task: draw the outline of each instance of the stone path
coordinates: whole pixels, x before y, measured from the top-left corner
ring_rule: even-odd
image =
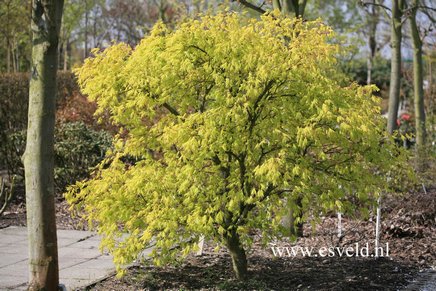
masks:
[[[71,290],[88,285],[111,274],[115,271],[111,256],[105,254],[101,254],[98,248],[100,239],[95,233],[86,231],[62,230],[58,230],[59,265],[60,273],[60,283],[65,285],[67,290]],[[26,290],[28,278],[28,260],[27,237],[27,229],[24,227],[9,227],[0,230],[0,290]]]

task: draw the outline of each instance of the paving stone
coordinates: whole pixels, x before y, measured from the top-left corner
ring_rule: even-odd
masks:
[[[100,240],[99,238],[91,238],[78,242],[76,242],[70,245],[70,247],[76,248],[91,249],[96,249],[98,252],[99,248]]]
[[[84,259],[82,258],[70,258],[67,260],[62,257],[60,257],[59,264],[59,268],[60,270],[72,267],[73,266],[80,264],[84,262]]]
[[[9,234],[6,234],[0,233],[0,237],[1,245],[10,244],[27,244],[27,237],[23,236],[15,236],[8,233]]]
[[[27,262],[27,257],[28,259],[27,253],[26,253],[21,252],[16,254],[4,253],[0,254],[0,269],[4,267],[25,261]]]
[[[6,228],[0,229],[0,236],[4,235],[2,234],[7,234],[15,236],[20,236],[27,237],[27,230],[25,227],[21,227],[11,226]]]
[[[114,266],[112,259],[112,257],[108,255],[103,255],[99,257],[92,259],[89,260],[73,266],[73,268],[81,268],[98,269],[102,269],[113,270]]]
[[[73,290],[87,285],[107,276],[113,273],[115,269],[110,256],[100,253],[98,246],[101,239],[95,233],[87,231],[58,230],[58,245],[60,276],[60,283],[64,284],[68,290]],[[0,230],[0,290],[26,290],[26,283],[28,280],[28,265],[27,230],[23,227],[9,227]]]
[[[73,267],[60,270],[60,278],[71,279],[97,280],[95,279],[100,278],[101,278],[107,275],[111,270],[103,269],[89,268],[85,268],[83,264],[80,268],[78,267]]]
[[[22,253],[23,249],[27,249],[27,242],[25,243],[0,243],[0,254],[18,254]],[[1,237],[0,239],[1,241]]]
[[[95,236],[95,233],[88,231],[70,230],[59,230],[58,229],[57,234],[58,239],[63,238],[73,239],[77,239],[76,241],[80,240],[81,239],[85,239],[89,237]]]
[[[23,278],[24,281],[27,281],[28,272],[28,268],[27,259],[25,261],[21,262],[18,264],[14,264],[10,265],[0,268],[0,277],[2,281],[4,279],[3,278],[12,276],[13,277],[19,276]]]
[[[99,252],[98,248],[91,249],[77,248],[70,247],[66,247],[64,248],[59,248],[58,253],[59,257],[65,259],[83,259],[85,260],[93,258],[100,256],[100,252]]]
[[[22,276],[12,276],[9,274],[6,275],[8,276],[4,276],[0,271],[0,290],[17,290],[17,287],[20,285],[26,284],[27,282],[27,278]]]

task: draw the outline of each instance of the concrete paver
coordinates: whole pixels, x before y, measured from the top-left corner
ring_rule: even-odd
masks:
[[[112,262],[112,257],[106,254],[101,254],[98,247],[100,239],[95,233],[87,231],[63,230],[58,230],[58,245],[60,276],[60,283],[66,286],[69,291],[92,283],[114,272],[115,268]],[[28,264],[27,231],[26,227],[9,227],[0,230],[0,290],[26,290],[28,278]]]

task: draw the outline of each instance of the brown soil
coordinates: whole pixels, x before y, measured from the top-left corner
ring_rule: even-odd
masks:
[[[22,191],[18,192],[2,215],[0,215],[0,229],[5,228],[11,226],[26,226],[26,216],[25,199],[25,195],[23,189],[21,189]],[[69,210],[69,206],[65,200],[61,198],[56,198],[56,214],[57,228],[60,229],[88,230],[86,222],[82,219],[78,217],[72,217]]]
[[[247,281],[242,283],[234,279],[229,255],[224,249],[214,252],[216,244],[206,243],[204,255],[200,257],[192,255],[182,265],[158,268],[151,265],[137,265],[128,269],[126,276],[120,279],[112,277],[82,290],[231,290],[396,290],[406,285],[423,269],[436,268],[436,188],[427,189],[427,195],[422,192],[413,192],[400,197],[385,197],[383,211],[381,244],[389,243],[389,257],[380,258],[366,257],[341,257],[337,255],[333,257],[274,257],[270,247],[264,248],[259,244],[260,238],[255,235],[255,244],[248,253],[249,265],[249,276]],[[337,237],[337,218],[333,216],[324,218],[313,231],[308,224],[303,231],[305,235],[294,242],[283,240],[274,243],[278,246],[299,246],[312,248],[316,251],[323,246],[343,247],[352,246],[357,242],[361,245],[368,243],[373,249],[375,223],[373,219],[363,221],[343,218],[344,236],[340,241]],[[0,218],[0,228],[12,225],[25,225],[25,212],[23,199],[16,198],[13,204]],[[62,229],[84,229],[85,225],[77,218],[70,217],[65,201],[57,200],[57,217],[58,227]]]

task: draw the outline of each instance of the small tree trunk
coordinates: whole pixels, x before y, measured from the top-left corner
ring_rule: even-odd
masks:
[[[293,207],[290,207],[289,202],[291,202],[292,201],[288,201],[288,205],[287,206],[289,210],[288,212],[282,220],[282,224],[286,231],[285,235],[289,235],[291,237],[302,237],[304,233],[303,232],[303,223],[301,222],[296,223],[296,219],[297,217],[301,217],[301,214],[296,214],[294,211]],[[300,197],[295,200],[295,203],[301,210],[302,206],[302,202],[301,197]]]
[[[66,39],[65,38],[63,50],[64,55],[63,62],[63,71],[67,71],[68,69],[68,40]]]
[[[368,44],[369,50],[369,54],[367,62],[367,83],[369,86],[372,82],[372,76],[373,64],[374,58],[376,54],[377,48],[376,36],[378,20],[378,7],[375,6],[375,0],[372,0],[372,5],[369,6],[370,11],[368,12],[369,14],[368,19],[369,29]]]
[[[232,261],[233,269],[238,280],[245,280],[247,276],[247,260],[244,248],[242,247],[240,241],[239,236],[236,231],[232,231],[224,237],[224,241],[226,246],[230,253]]]
[[[338,238],[341,239],[342,237],[342,216],[341,212],[337,212],[338,222]]]
[[[17,71],[17,63],[16,52],[16,48],[14,44],[16,43],[14,38],[13,41],[11,43],[11,49],[12,65],[12,70],[15,74]]]
[[[281,4],[281,13],[285,15],[291,15],[293,11],[292,6],[293,5],[292,0],[283,0]]]
[[[7,72],[10,73],[11,71],[11,53],[10,46],[8,38],[6,42],[7,44],[6,61]]]
[[[391,35],[391,52],[392,56],[391,61],[391,75],[390,79],[389,102],[388,116],[387,127],[388,133],[392,134],[397,128],[397,123],[400,92],[401,70],[401,59],[402,23],[401,19],[402,15],[403,1],[401,0],[393,0],[392,3]]]
[[[17,42],[16,49],[16,55],[15,53],[16,59],[16,72],[19,72],[20,70],[20,53],[18,44]]]
[[[379,194],[378,201],[377,199],[376,221],[375,248],[375,257],[379,257],[379,253],[380,238],[381,220],[381,205],[382,201],[381,200],[381,194]]]
[[[367,63],[367,82],[366,80],[367,85],[370,85],[372,82],[372,70],[373,60],[372,56],[368,56]]]
[[[273,0],[273,8],[274,10],[277,9],[280,11],[281,11],[281,5],[280,0]]]
[[[85,60],[88,56],[88,21],[89,17],[88,4],[88,0],[85,0],[85,20],[84,37],[84,58]]]
[[[424,100],[423,79],[423,72],[422,49],[422,43],[416,21],[416,15],[418,3],[420,1],[414,0],[413,4],[414,8],[412,11],[412,16],[410,19],[412,39],[413,41],[413,55],[414,97],[415,120],[416,126],[416,144],[418,159],[418,166],[420,166],[423,161],[423,155],[422,150],[425,144],[426,137],[425,116]]]
[[[58,40],[63,4],[63,0],[33,0],[31,26],[33,31],[32,44],[32,68],[29,89],[29,105],[26,149],[24,155],[27,221],[29,248],[29,290],[58,290],[59,281],[56,224],[55,215],[53,170],[54,166],[54,136],[57,62]]]

